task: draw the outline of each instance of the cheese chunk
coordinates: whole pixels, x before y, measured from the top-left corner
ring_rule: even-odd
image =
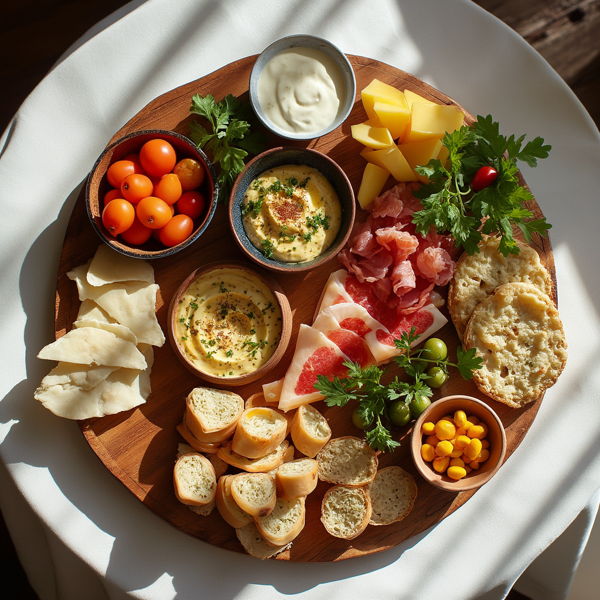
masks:
[[[379,166],[369,162],[366,166],[363,174],[357,198],[360,206],[364,209],[368,208],[376,197],[380,194],[388,178],[389,174],[388,170]]]
[[[405,140],[411,142],[431,138],[441,138],[447,132],[451,132],[461,127],[464,121],[464,116],[461,110],[454,106],[431,104],[417,103],[412,104],[412,113],[411,126]]]
[[[403,104],[399,105],[389,104],[385,102],[378,101],[374,104],[373,108],[380,124],[389,130],[393,139],[403,138],[410,127],[411,115],[411,111],[403,97]]]
[[[427,99],[420,95],[410,90],[406,89],[404,92],[405,98],[410,109],[412,110],[414,104],[417,103],[423,104],[436,105],[436,103],[432,101]]]
[[[398,147],[396,145],[380,150],[365,150],[360,154],[369,161],[387,170],[397,181],[402,182],[417,181],[418,177]]]
[[[361,98],[363,106],[370,120],[374,124],[380,123],[379,116],[375,110],[374,107],[377,102],[395,106],[407,107],[408,108],[404,93],[396,88],[377,79],[373,79],[361,92]]]
[[[354,139],[366,146],[375,149],[381,149],[393,145],[394,141],[388,129],[383,127],[374,127],[366,123],[362,123],[351,126],[351,134]]]

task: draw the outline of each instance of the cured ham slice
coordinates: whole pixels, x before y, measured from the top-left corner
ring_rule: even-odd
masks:
[[[448,252],[443,247],[428,247],[417,255],[416,262],[417,266],[423,277],[434,283],[434,285],[443,286],[449,283],[454,273],[454,262]]]
[[[325,285],[315,313],[315,318],[323,309],[335,304],[343,302],[353,302],[352,298],[345,288],[344,283],[349,273],[344,269],[340,269],[331,273]]]
[[[288,370],[284,378],[278,408],[286,412],[302,405],[320,400],[324,397],[314,388],[318,375],[323,375],[331,379],[337,376],[342,377],[347,373],[347,369],[343,364],[348,358],[335,343],[330,340],[319,330],[301,323],[297,340],[296,348]]]

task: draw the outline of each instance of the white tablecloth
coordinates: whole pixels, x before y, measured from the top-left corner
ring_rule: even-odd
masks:
[[[31,581],[42,598],[233,598],[434,598],[501,598],[520,573],[584,510],[600,483],[599,314],[600,271],[598,264],[600,142],[597,129],[567,86],[523,40],[475,5],[462,1],[338,0],[279,2],[272,0],[180,1],[153,0],[121,11],[110,27],[100,24],[77,49],[54,68],[23,105],[1,140],[0,201],[5,221],[1,237],[0,355],[3,375],[0,390],[1,506]],[[337,564],[299,564],[257,560],[212,547],[175,529],[148,510],[106,471],[87,445],[76,424],[56,418],[32,399],[33,390],[51,365],[35,358],[38,349],[52,339],[55,274],[64,231],[80,185],[105,143],[123,123],[157,95],[261,49],[280,36],[302,32],[325,36],[349,53],[374,57],[415,74],[447,93],[473,113],[492,113],[508,132],[542,135],[554,147],[550,158],[524,173],[551,224],[559,286],[560,308],[570,347],[569,365],[556,386],[549,391],[526,438],[497,475],[462,508],[430,530],[389,551]],[[538,579],[546,598],[561,597],[573,560]]]

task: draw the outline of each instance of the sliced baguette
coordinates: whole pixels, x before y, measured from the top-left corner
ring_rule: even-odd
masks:
[[[216,498],[216,505],[219,512],[223,519],[231,526],[235,528],[242,528],[253,520],[251,516],[240,508],[234,500],[231,494],[231,481],[232,475],[222,475],[217,482]]]
[[[284,463],[275,471],[275,477],[278,496],[289,499],[297,498],[302,496],[306,496],[314,490],[318,482],[318,464],[316,460],[308,458],[303,458]]]
[[[322,481],[354,487],[363,486],[372,481],[376,474],[378,465],[377,453],[363,440],[353,436],[343,436],[329,441],[316,457],[319,464],[319,477]]]
[[[207,457],[212,464],[215,471],[215,476],[218,478],[225,474],[229,467],[229,465],[224,461],[216,454],[209,454]]]
[[[195,417],[187,410],[184,414],[183,423],[198,442],[203,443],[220,443],[232,437],[235,431],[236,423],[233,423],[227,427],[218,431],[209,433],[203,433],[198,427]]]
[[[231,480],[231,495],[238,506],[253,517],[262,517],[267,515],[274,509],[276,502],[276,488],[274,480],[270,474],[264,473],[240,473],[233,476]]]
[[[324,416],[314,407],[310,405],[301,405],[296,411],[293,418],[291,429],[291,436],[295,447],[302,453],[311,458],[315,457],[330,439],[332,434],[330,426]]]
[[[256,525],[259,532],[266,541],[276,547],[280,547],[294,540],[304,528],[306,511],[305,510],[305,497],[299,497],[292,499],[277,498],[275,506],[271,512],[265,517],[259,517],[255,519]]]
[[[199,453],[193,452],[181,455],[176,461],[173,473],[173,477],[175,492],[179,501],[186,505],[199,506],[204,506],[210,503],[214,500],[216,489],[216,479],[213,465],[206,457]]]
[[[217,456],[230,465],[234,467],[251,473],[266,472],[271,471],[293,457],[293,446],[290,446],[288,441],[284,440],[273,452],[263,457],[256,459],[249,459],[234,452],[231,447],[231,443],[227,443],[218,449]]]
[[[372,511],[371,501],[368,492],[365,487],[350,487],[338,485],[330,488],[323,497],[321,508],[321,521],[329,534],[335,537],[350,540],[355,538],[363,532],[369,523]]]
[[[220,432],[229,428],[237,422],[244,408],[244,401],[239,395],[229,391],[199,387],[193,389],[186,398],[186,424],[192,433],[200,440],[202,435]]]
[[[266,407],[255,407],[244,410],[238,421],[232,441],[232,448],[234,452],[251,459],[264,457],[274,451],[286,437],[288,423],[286,418],[276,410]]]
[[[196,451],[204,453],[213,454],[217,452],[221,445],[218,443],[207,443],[198,441],[192,434],[186,426],[185,423],[181,423],[176,426],[176,429],[183,439]]]
[[[243,527],[236,529],[236,536],[248,554],[259,559],[267,559],[273,557],[289,548],[290,544],[279,547],[275,547],[268,543],[264,539],[260,534],[254,522],[252,522]]]
[[[191,511],[201,516],[209,516],[214,509],[216,504],[215,499],[206,505],[202,506],[187,506]]]
[[[413,477],[399,466],[389,466],[378,471],[374,479],[367,487],[370,497],[372,506],[371,525],[387,525],[404,519],[412,510],[417,494],[417,486]]]

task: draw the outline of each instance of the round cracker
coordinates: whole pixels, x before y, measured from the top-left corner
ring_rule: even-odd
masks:
[[[453,322],[461,340],[464,336],[466,325],[476,306],[487,297],[500,285],[511,282],[525,282],[534,285],[547,295],[552,296],[552,281],[550,275],[541,262],[538,253],[531,247],[519,242],[520,254],[502,255],[499,251],[500,238],[490,236],[484,238],[479,245],[479,253],[471,255],[464,253],[458,261],[448,294],[448,308]]]
[[[564,367],[567,357],[567,346],[563,327],[557,310],[550,297],[530,283],[515,282],[501,285],[493,293],[477,305],[467,325],[464,338],[465,348],[476,348],[478,355],[483,358],[483,367],[474,371],[473,380],[482,392],[492,398],[513,407],[518,407],[538,399],[545,390],[554,384]]]

